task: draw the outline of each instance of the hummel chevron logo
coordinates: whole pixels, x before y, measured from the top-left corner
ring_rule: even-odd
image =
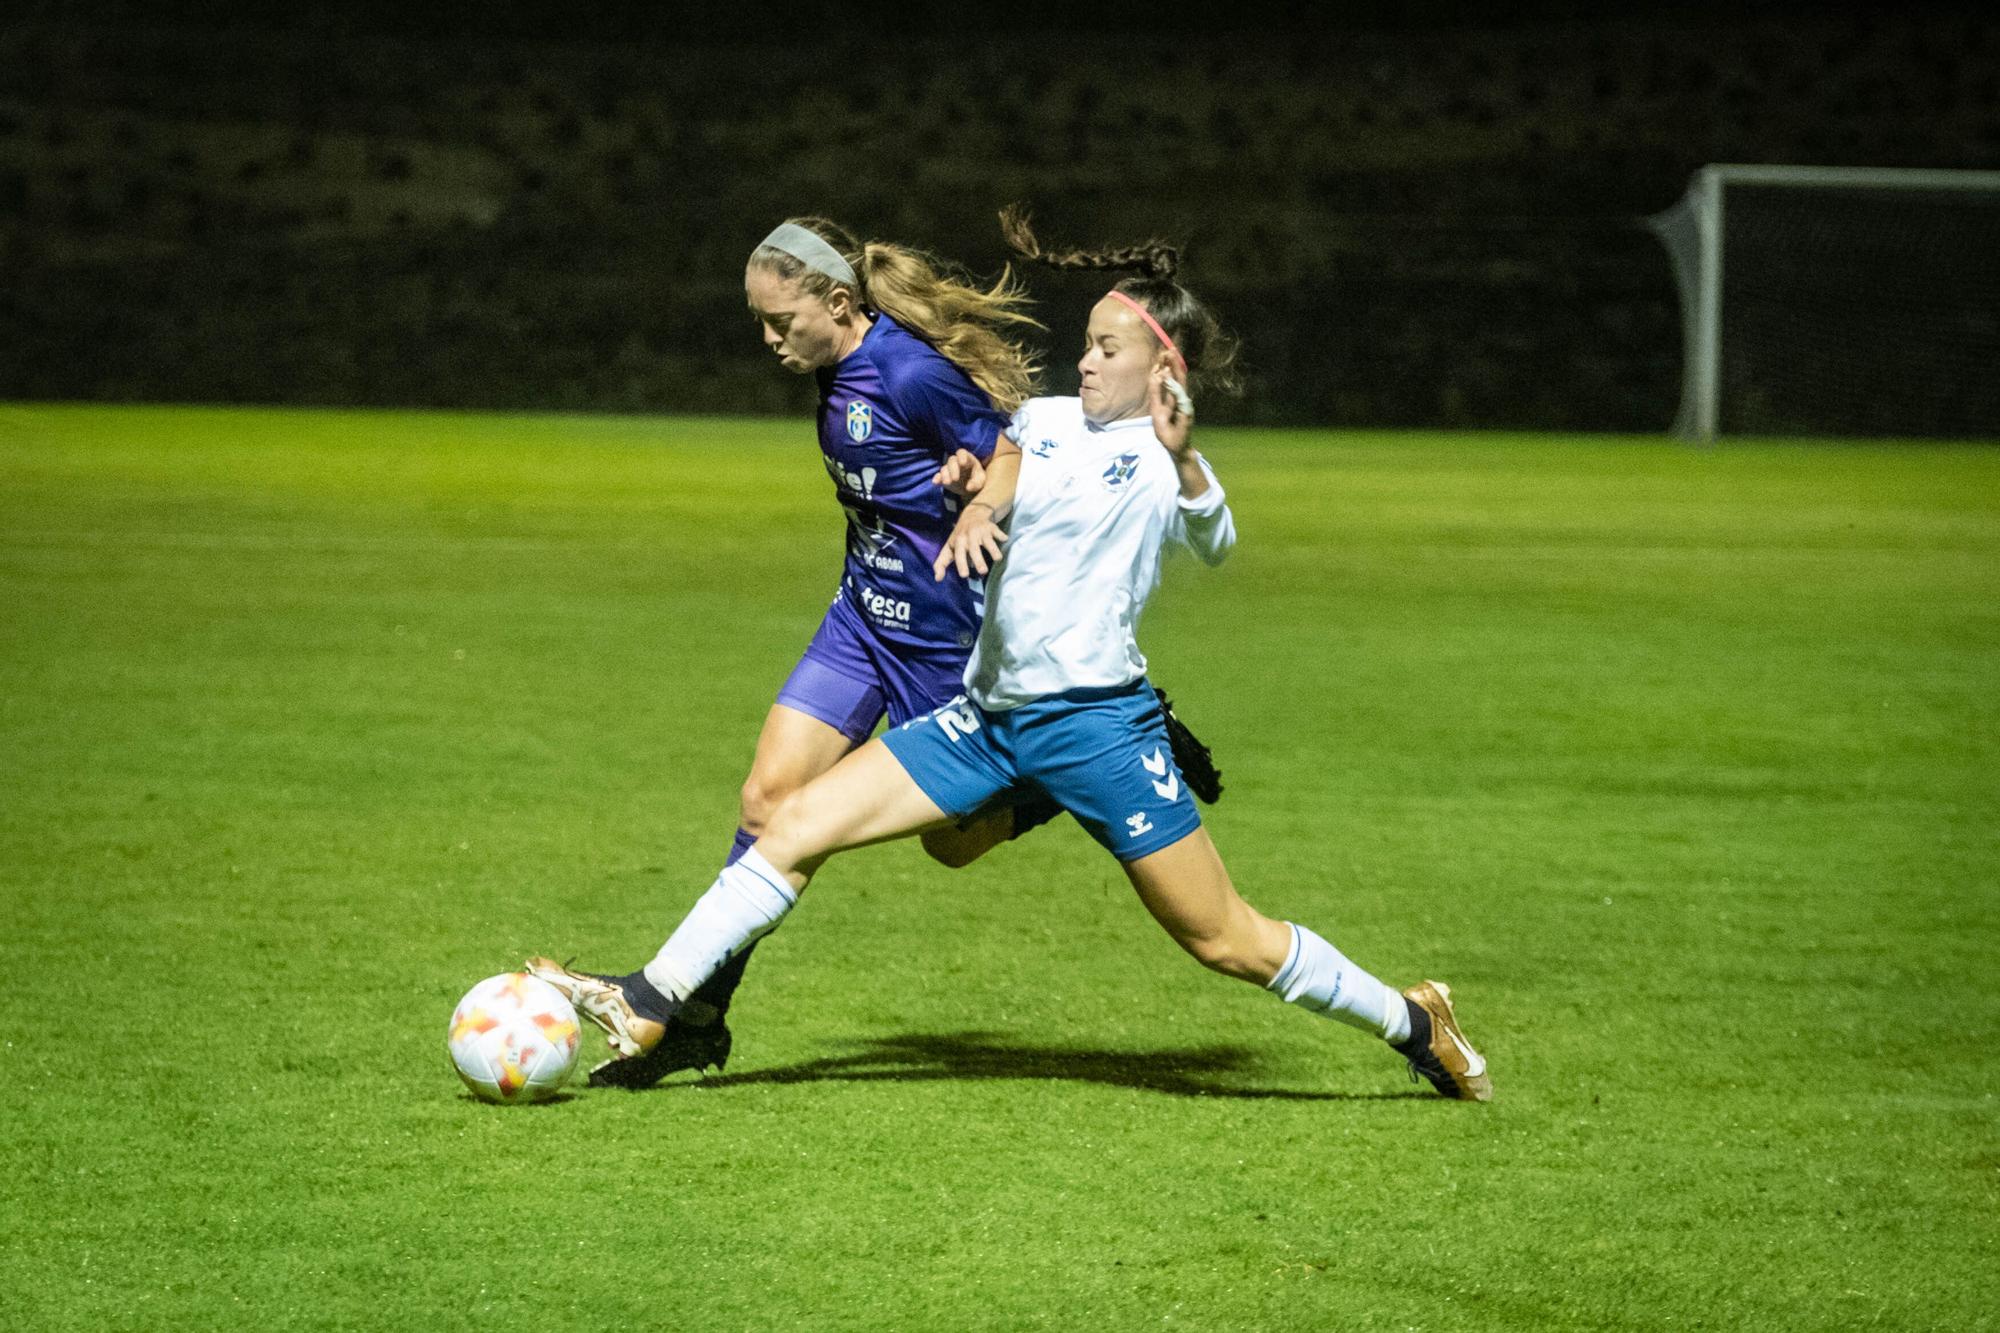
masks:
[[[1176,800],[1181,790],[1177,773],[1170,771],[1168,761],[1164,754],[1156,747],[1151,757],[1142,757],[1141,762],[1145,769],[1156,776],[1151,785],[1163,799],[1170,802]],[[1165,781],[1159,780],[1159,775],[1164,775]]]

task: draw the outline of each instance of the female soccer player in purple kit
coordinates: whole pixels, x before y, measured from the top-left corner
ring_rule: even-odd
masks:
[[[1007,332],[1039,325],[1021,310],[1027,300],[1006,278],[985,290],[953,277],[924,254],[883,242],[862,243],[825,218],[801,217],[778,226],[751,252],[744,289],[766,345],[788,370],[817,377],[819,446],[847,520],[847,552],[832,605],[766,717],[741,797],[741,821],[728,864],[749,848],[778,804],[869,738],[883,716],[894,726],[955,696],[980,624],[981,593],[978,581],[932,579],[932,565],[958,517],[958,499],[933,479],[951,457],[989,458],[1011,414],[1032,392],[1035,363]],[[677,1070],[724,1064],[732,1041],[724,1017],[750,955],[747,948],[690,998],[661,1042],[641,1059],[613,1060],[592,1072],[593,1083],[644,1087]],[[1011,835],[1059,812],[1045,804],[997,811],[925,835],[925,849],[946,865],[962,866]]]

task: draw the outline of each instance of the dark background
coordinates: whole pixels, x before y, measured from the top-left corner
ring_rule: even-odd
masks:
[[[1188,22],[1055,6],[760,9],[611,2],[560,15],[538,7],[351,3],[295,13],[242,4],[27,4],[0,17],[0,397],[35,399],[273,402],[632,411],[798,411],[811,387],[770,367],[741,299],[742,257],[784,215],[823,212],[865,235],[932,248],[990,276],[1005,260],[993,213],[1008,200],[1029,201],[1051,239],[1095,244],[1162,234],[1187,244],[1186,277],[1245,339],[1251,392],[1210,419],[1355,425],[1664,430],[1680,397],[1681,316],[1665,251],[1641,220],[1679,198],[1693,169],[1717,161],[1993,168],[2000,165],[2000,21],[1977,7],[1912,6],[1839,16],[1796,4],[1670,4],[1615,18],[1581,5],[1332,4],[1307,13],[1249,4]],[[1051,334],[1051,387],[1065,392],[1083,310],[1104,282],[1032,271]]]

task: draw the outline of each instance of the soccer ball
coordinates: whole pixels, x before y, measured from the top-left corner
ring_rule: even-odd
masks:
[[[482,1100],[505,1104],[539,1101],[558,1091],[575,1065],[580,1043],[579,1018],[565,996],[552,985],[526,973],[505,973],[481,981],[465,994],[451,1016],[447,1045],[452,1062],[468,1088]]]

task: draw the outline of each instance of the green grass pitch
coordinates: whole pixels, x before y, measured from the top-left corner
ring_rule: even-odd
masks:
[[[1316,927],[1387,980],[1447,979],[1494,1070],[1496,1102],[1476,1108],[1421,1095],[1375,1042],[1198,969],[1143,915],[1112,863],[1067,820],[956,874],[897,844],[837,859],[750,968],[727,1075],[513,1110],[470,1101],[442,1055],[446,1015],[467,985],[538,950],[620,968],[646,957],[716,869],[759,721],[832,591],[839,517],[805,423],[0,406],[0,884],[9,968],[0,1055],[0,1322],[10,1329],[1500,1329],[1993,1327],[2000,1254],[2000,888],[2000,453],[1992,448],[1210,431],[1243,542],[1221,571],[1175,562],[1145,627],[1155,674],[1218,753],[1229,791],[1208,822],[1246,897]]]

